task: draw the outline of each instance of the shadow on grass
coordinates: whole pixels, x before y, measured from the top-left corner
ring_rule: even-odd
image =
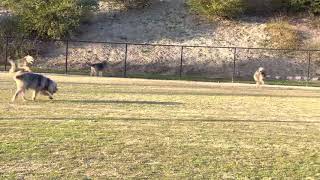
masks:
[[[228,119],[180,119],[171,119],[151,118],[135,118],[107,117],[87,118],[76,118],[64,117],[60,117],[46,118],[48,117],[42,118],[22,118],[16,117],[18,118],[0,118],[0,120],[38,120],[59,121],[77,120],[82,121],[93,121],[97,122],[102,120],[109,121],[148,121],[169,122],[195,122],[216,123],[280,123],[301,124],[320,124],[320,121],[313,121],[293,120],[272,120],[246,119],[248,120],[242,119],[236,119],[232,120]]]
[[[300,95],[278,95],[262,93],[260,94],[234,93],[222,93],[198,92],[176,92],[172,91],[170,92],[115,92],[115,94],[134,94],[153,95],[180,95],[185,96],[183,95],[192,96],[210,96],[229,97],[263,97],[267,98],[270,97],[289,98],[320,98],[320,95],[309,95],[311,96],[304,95],[306,96]]]
[[[136,104],[153,105],[180,105],[183,103],[173,102],[167,102],[149,101],[129,101],[111,100],[54,100],[55,102],[66,103],[79,103],[96,104]]]
[[[203,75],[184,75],[181,77],[177,75],[165,75],[153,73],[127,73],[127,78],[149,79],[160,80],[182,80],[186,81],[205,82],[217,82],[232,83],[231,79],[225,78],[216,78],[210,77]],[[320,81],[310,81],[308,82],[303,80],[297,81],[299,80],[276,80],[272,79],[272,80],[267,79],[266,82],[269,85],[273,85],[294,86],[303,86],[316,87],[320,87]],[[55,70],[49,69],[34,69],[34,72],[41,73],[46,73],[65,74],[65,70],[64,69],[60,70],[54,69]],[[90,71],[76,70],[78,71],[73,70],[75,71],[71,71],[67,74],[72,75],[82,75],[86,77],[91,77],[88,75]],[[253,80],[241,78],[237,78],[236,80],[235,78],[235,83],[255,84]],[[111,77],[124,78],[122,74],[123,73],[120,73],[113,75],[109,73],[105,73],[103,77]]]

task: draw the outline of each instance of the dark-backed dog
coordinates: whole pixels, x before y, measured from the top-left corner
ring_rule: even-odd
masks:
[[[255,72],[253,77],[255,81],[257,86],[260,87],[262,85],[264,85],[264,79],[266,76],[266,75],[265,71],[263,67],[259,67],[259,69]]]
[[[11,64],[11,69],[10,67],[9,73],[13,73],[17,71],[17,70],[21,70],[27,72],[31,72],[31,70],[29,66],[29,64],[33,64],[34,60],[35,59],[31,56],[29,55],[25,56],[24,58],[16,60],[15,63],[13,60],[9,59],[9,63]]]
[[[14,78],[17,86],[17,90],[12,98],[13,103],[16,99],[18,95],[21,95],[24,101],[26,101],[25,95],[25,91],[29,89],[30,89],[34,90],[32,100],[34,101],[39,93],[39,92],[44,95],[49,96],[50,99],[53,99],[53,94],[57,92],[58,88],[56,82],[42,75],[30,72],[21,72],[17,72]]]
[[[102,61],[104,62],[91,64],[88,63],[91,69],[90,76],[98,76],[98,72],[100,76],[103,76],[103,72],[107,69],[107,63],[106,61]]]

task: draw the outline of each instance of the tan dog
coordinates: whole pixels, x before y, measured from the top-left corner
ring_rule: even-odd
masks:
[[[11,64],[11,69],[10,67],[9,73],[13,73],[17,71],[18,70],[24,71],[27,72],[32,72],[29,66],[29,64],[33,64],[34,60],[34,58],[32,56],[28,55],[24,57],[25,58],[20,59],[15,62],[13,60],[9,59],[9,63]]]
[[[255,72],[253,77],[256,83],[257,87],[261,87],[259,86],[264,85],[264,81],[265,75],[266,77],[265,71],[263,67],[259,67],[259,69]]]
[[[53,94],[57,92],[58,88],[56,83],[50,79],[42,75],[33,73],[31,72],[24,72],[18,71],[14,77],[17,87],[17,89],[13,97],[12,96],[12,101],[13,103],[16,99],[18,95],[21,95],[24,101],[26,101],[25,95],[25,91],[29,89],[30,89],[34,90],[32,100],[34,101],[36,98],[39,92],[44,95],[49,96],[50,99],[53,99]]]

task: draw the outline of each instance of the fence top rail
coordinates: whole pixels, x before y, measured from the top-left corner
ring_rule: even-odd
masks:
[[[230,46],[219,46],[199,45],[194,45],[174,44],[168,44],[148,43],[144,43],[124,42],[104,41],[95,41],[85,40],[65,39],[60,39],[46,40],[38,39],[26,38],[22,38],[25,39],[29,40],[48,41],[67,42],[89,43],[106,44],[124,45],[143,46],[158,46],[167,47],[171,47],[198,48],[204,48],[223,49],[233,49],[252,50],[260,50],[279,51],[288,51],[307,52],[320,52],[320,49],[312,49],[286,48],[276,48],[256,47],[250,47]],[[5,37],[11,39],[15,39],[15,37]]]

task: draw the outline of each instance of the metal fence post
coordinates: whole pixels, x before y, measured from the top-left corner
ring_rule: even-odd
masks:
[[[179,76],[181,80],[183,68],[183,54],[184,46],[181,46],[181,52],[180,63]]]
[[[310,51],[306,51],[308,52],[308,65],[307,78],[307,87],[309,84],[310,78],[310,74],[311,60],[311,52]]]
[[[8,49],[9,37],[6,37],[5,51],[5,72],[7,70],[8,56]]]
[[[69,48],[69,42],[70,41],[66,40],[66,50],[65,54],[66,52],[65,65],[65,74],[68,74],[68,56],[69,52],[68,54]]]
[[[124,67],[123,72],[123,77],[125,77],[126,79],[127,75],[127,57],[128,49],[128,45],[126,42],[125,47],[125,55],[124,64],[123,69]]]
[[[232,53],[234,53],[233,62],[233,69],[232,80],[232,84],[234,82],[236,70],[236,58],[237,48],[234,48],[234,52]]]
[[[8,49],[9,41],[9,37],[6,37],[5,52],[5,72],[7,70],[8,60]]]

